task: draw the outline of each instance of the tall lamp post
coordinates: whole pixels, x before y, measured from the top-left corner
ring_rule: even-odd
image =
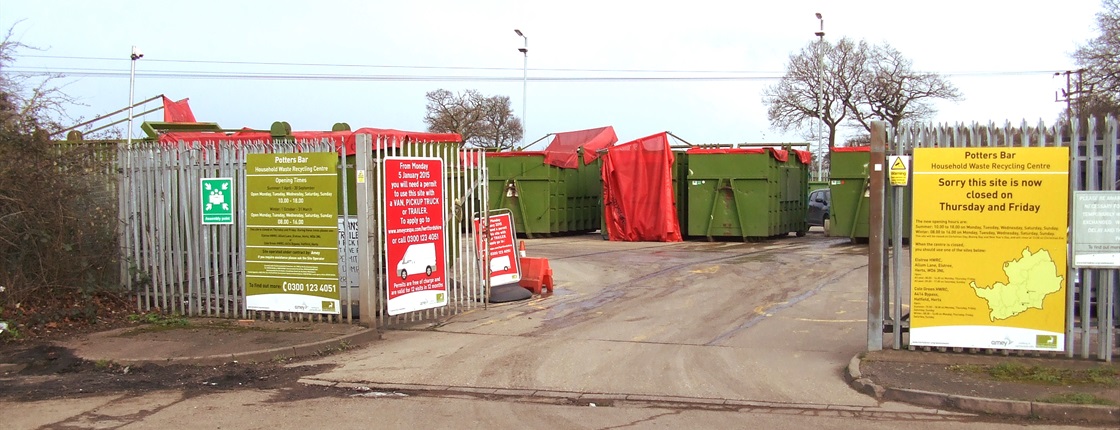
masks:
[[[824,32],[823,29],[823,18],[821,13],[818,12],[814,14],[820,23],[820,30],[814,34],[819,37],[817,50],[818,62],[818,96],[823,98],[824,94],[823,81],[823,56],[822,52]],[[817,177],[818,181],[823,180],[823,150],[824,142],[823,129],[824,123],[823,110],[819,110],[818,140],[817,157],[818,162]],[[818,102],[818,109],[820,109],[820,102]]]
[[[527,57],[528,47],[527,38],[521,30],[515,29],[515,33],[523,39],[525,45],[517,50],[522,53],[524,57],[523,64],[523,106],[522,110],[523,144],[525,143],[528,135],[527,128],[527,113],[526,109],[527,105]]]
[[[127,137],[127,146],[131,147],[132,134],[133,130],[133,115],[134,93],[136,61],[145,56],[137,46],[132,46],[130,60],[131,58],[130,77],[130,86]]]

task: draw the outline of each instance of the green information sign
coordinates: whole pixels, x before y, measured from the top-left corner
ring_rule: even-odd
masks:
[[[234,207],[233,196],[233,183],[232,178],[203,178],[200,180],[202,225],[215,224],[232,224]]]
[[[337,314],[339,310],[337,193],[337,153],[292,153],[248,154],[246,170],[246,302],[248,310],[259,310]]]

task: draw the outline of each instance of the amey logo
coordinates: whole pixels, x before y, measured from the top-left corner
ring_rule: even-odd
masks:
[[[993,340],[991,341],[991,345],[996,346],[1006,347],[1011,345],[1013,343],[1011,339],[1008,337],[1006,337],[1002,340]]]

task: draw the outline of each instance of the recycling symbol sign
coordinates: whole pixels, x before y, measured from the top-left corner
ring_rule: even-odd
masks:
[[[233,224],[233,183],[232,178],[203,178],[201,181],[201,201],[202,224]]]

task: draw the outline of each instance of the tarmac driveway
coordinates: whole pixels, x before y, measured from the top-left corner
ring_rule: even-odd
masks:
[[[725,242],[630,243],[602,241],[598,235],[526,240],[529,256],[549,258],[556,280],[555,294],[466,312],[437,324],[385,330],[384,340],[364,348],[320,360],[340,365],[333,370],[310,378],[321,381],[500,391],[512,389],[600,394],[604,396],[635,395],[830,405],[876,406],[876,400],[851,389],[840,375],[851,357],[866,349],[866,246],[850,245],[846,239],[827,238],[816,229],[804,238],[788,237],[757,243]]]

